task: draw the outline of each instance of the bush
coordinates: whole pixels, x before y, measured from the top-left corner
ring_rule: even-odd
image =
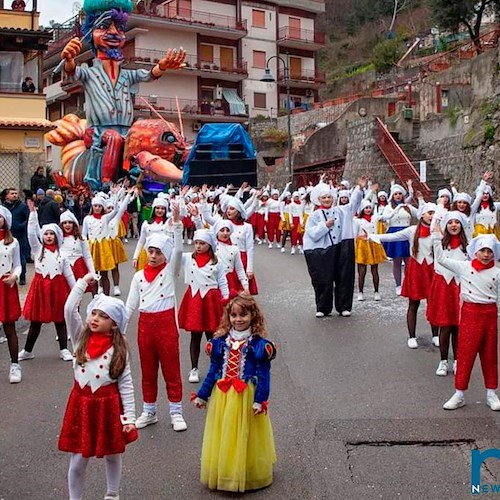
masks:
[[[402,46],[402,42],[398,38],[394,39],[388,39],[380,42],[373,48],[371,60],[376,70],[381,73],[386,73],[390,71],[398,60],[402,57],[403,53]]]
[[[275,127],[270,127],[265,129],[263,133],[263,137],[269,141],[274,142],[276,147],[282,148],[286,146],[288,141],[288,134],[286,130]]]

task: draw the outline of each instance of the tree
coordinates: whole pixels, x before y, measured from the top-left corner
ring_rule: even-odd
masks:
[[[382,73],[386,73],[390,71],[403,54],[401,39],[395,38],[391,39],[387,39],[380,42],[374,47],[372,52],[371,61],[375,67],[376,71]]]
[[[475,46],[478,53],[482,52],[482,48],[480,38],[480,32],[483,16],[487,13],[496,12],[500,12],[500,0],[428,0],[429,6],[433,10],[435,22],[443,29],[457,32],[461,26],[465,26],[471,39]]]

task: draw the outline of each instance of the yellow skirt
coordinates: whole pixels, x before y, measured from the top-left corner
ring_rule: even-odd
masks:
[[[113,255],[113,251],[109,239],[104,238],[104,239],[100,241],[96,240],[92,241],[88,240],[89,247],[96,271],[108,271],[114,269],[115,265],[115,261]]]
[[[384,249],[382,245],[378,243],[357,238],[355,244],[355,259],[357,264],[370,265],[374,265],[379,264],[386,261],[387,257]]]
[[[109,240],[112,249],[115,266],[121,263],[127,262],[128,258],[125,248],[121,239],[118,237]]]
[[[118,231],[118,238],[125,238],[127,235],[127,230],[124,223],[122,219],[120,219]]]
[[[500,239],[500,229],[498,225],[492,226],[494,227],[490,226],[487,227],[481,224],[475,224],[474,229],[473,237],[484,234],[495,234],[498,239]]]
[[[379,220],[377,223],[377,234],[385,234],[386,232],[386,227],[383,221]]]
[[[139,255],[138,259],[138,263],[136,271],[140,271],[140,270],[144,269],[144,268],[148,261],[147,258],[147,254],[145,249],[143,248],[142,248]]]
[[[216,385],[213,390],[208,407],[203,441],[201,461],[201,482],[210,488],[225,491],[241,492],[262,488],[271,484],[273,480],[273,465],[276,461],[276,456],[273,432],[269,415],[263,414],[255,416],[252,409],[254,400],[255,388],[251,382],[239,395],[232,386],[225,394]]]
[[[289,215],[288,213],[284,213],[284,215],[285,221],[281,220],[280,219],[279,227],[278,227],[280,231],[291,231],[290,220]]]
[[[299,226],[298,231],[299,234],[304,234],[306,225],[309,215],[306,213],[304,213],[303,216],[303,221],[302,225]]]

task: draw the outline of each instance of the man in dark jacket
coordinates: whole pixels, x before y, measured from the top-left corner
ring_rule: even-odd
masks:
[[[31,178],[31,191],[36,194],[38,190],[41,189],[45,192],[49,187],[49,182],[48,178],[44,174],[44,167],[40,166]]]
[[[60,206],[54,199],[55,194],[53,190],[49,189],[45,192],[45,196],[40,203],[38,207],[38,218],[40,227],[45,224],[54,223],[59,224],[61,211]]]
[[[12,214],[12,226],[11,231],[14,237],[18,240],[20,247],[20,253],[22,269],[19,284],[24,286],[26,283],[26,260],[30,258],[30,254],[31,252],[27,237],[27,225],[29,214],[29,210],[26,204],[20,201],[18,195],[18,191],[14,188],[8,188],[6,191],[5,200],[3,204]]]

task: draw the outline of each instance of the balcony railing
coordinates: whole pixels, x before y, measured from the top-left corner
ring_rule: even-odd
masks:
[[[150,12],[140,12],[141,15],[157,18],[161,18],[182,23],[203,25],[214,28],[247,32],[247,24],[246,20],[238,20],[234,17],[187,9],[177,9],[176,4],[168,4],[166,5],[159,5]]]
[[[326,82],[325,73],[323,72],[312,70],[306,70],[294,71],[290,68],[290,82],[300,82],[313,84],[314,83],[318,83],[322,84]],[[284,81],[284,71],[282,67],[280,67],[278,75],[278,79],[280,83]]]
[[[200,71],[223,72],[247,75],[247,62],[240,59],[229,61],[225,59],[213,58],[212,61],[204,61],[199,55],[187,54],[185,60],[186,66],[184,70],[189,71],[196,70]],[[156,64],[165,55],[165,51],[161,51],[148,49],[134,48],[132,47],[128,50],[124,50],[124,56],[126,61],[130,63]]]
[[[143,98],[156,110],[161,113],[166,113],[172,115],[177,115],[179,110],[182,115],[194,116],[198,115],[217,116],[242,116],[240,115],[231,115],[228,102],[219,99],[215,102],[210,102],[205,100],[187,99],[182,98],[176,99],[175,97],[137,96],[134,102],[134,110],[139,111],[148,111],[152,112],[148,106],[144,103]]]
[[[325,34],[312,30],[307,30],[293,27],[289,26],[284,26],[279,29],[278,34],[278,41],[294,41],[312,44],[325,44]]]

